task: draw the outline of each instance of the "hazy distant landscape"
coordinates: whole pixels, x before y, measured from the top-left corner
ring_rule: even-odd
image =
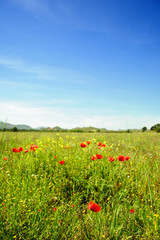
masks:
[[[128,133],[140,131],[144,132],[148,130],[159,132],[160,132],[160,124],[156,124],[150,127],[150,129],[148,129],[145,126],[140,129],[124,129],[114,130],[110,130],[103,128],[96,128],[91,126],[89,127],[80,127],[69,129],[64,129],[58,126],[52,127],[41,127],[33,128],[28,125],[19,124],[15,125],[10,123],[7,123],[0,121],[0,130],[3,131],[15,131],[13,132],[20,131],[38,131],[55,132],[81,132],[98,133],[102,133],[120,132],[128,132]]]

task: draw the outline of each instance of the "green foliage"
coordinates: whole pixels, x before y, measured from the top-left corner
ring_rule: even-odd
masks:
[[[15,127],[11,130],[14,132],[17,132],[18,131],[17,127]]]
[[[131,133],[132,131],[129,129],[126,130],[127,133]]]
[[[143,127],[142,129],[142,133],[143,132],[147,131],[147,127]]]
[[[154,125],[149,129],[151,130],[155,130],[156,132],[158,128],[159,129],[160,128],[160,124],[159,123]]]

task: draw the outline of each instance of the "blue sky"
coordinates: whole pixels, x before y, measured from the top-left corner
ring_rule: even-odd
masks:
[[[160,87],[160,4],[157,0],[77,0],[0,0],[0,110],[0,120],[15,124],[27,124],[33,127],[44,126],[53,127],[57,125],[64,128],[68,128],[88,126],[103,127],[111,129],[141,128],[145,125],[149,128],[160,121],[160,113],[159,109],[160,97],[159,91]]]

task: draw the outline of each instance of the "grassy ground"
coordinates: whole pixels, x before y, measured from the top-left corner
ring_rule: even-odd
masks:
[[[53,133],[1,133],[0,138],[0,239],[10,240],[13,239],[51,239],[55,240],[66,239],[76,239],[80,240],[91,239],[145,239],[160,239],[160,174],[160,134],[146,133],[93,134],[89,133],[82,134],[66,133],[59,134]],[[88,208],[88,204],[92,201],[98,204],[101,208],[100,212],[95,212]],[[117,157],[121,155],[124,156],[129,156],[130,160],[118,161]],[[91,156],[96,156],[96,154],[102,155],[102,159],[91,160]],[[12,151],[13,147],[17,149],[23,147],[23,151],[17,152]],[[116,160],[112,162],[107,159],[111,156]],[[80,143],[85,143],[87,147],[80,147]],[[100,142],[106,145],[102,147],[97,145]],[[29,150],[26,154],[24,150]],[[90,140],[90,144],[86,143]]]

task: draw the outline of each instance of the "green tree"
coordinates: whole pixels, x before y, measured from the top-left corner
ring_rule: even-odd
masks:
[[[157,131],[157,129],[160,129],[160,123],[159,123],[157,124],[156,124],[150,128],[150,130],[154,130]]]
[[[18,131],[17,127],[15,127],[11,130],[14,132],[17,132]]]
[[[147,131],[147,127],[143,127],[142,129],[142,133],[143,132]]]

